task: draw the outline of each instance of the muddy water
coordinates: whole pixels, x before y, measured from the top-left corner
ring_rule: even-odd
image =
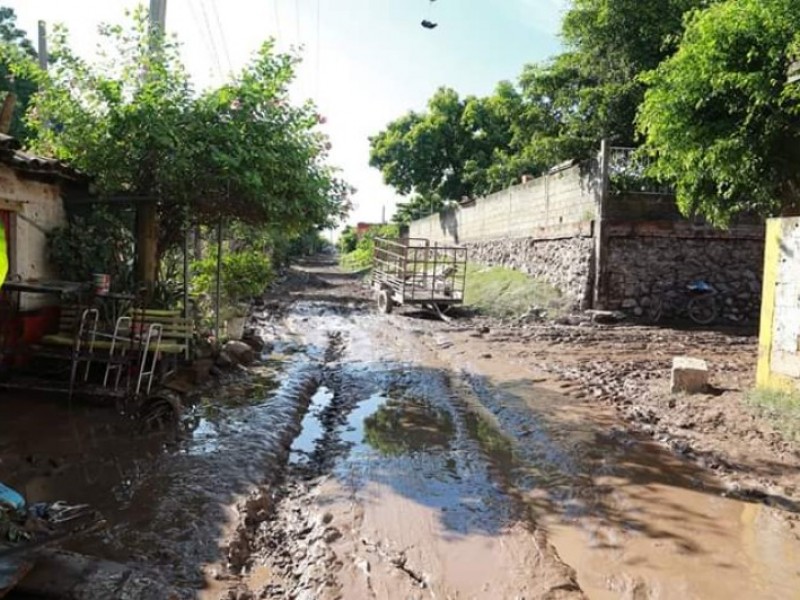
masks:
[[[351,356],[346,346],[337,369],[337,384],[322,390],[293,449],[296,462],[337,449],[337,458],[321,494],[327,509],[346,502],[359,507],[341,515],[350,521],[338,551],[347,557],[341,577],[345,597],[504,597],[544,594],[557,588],[566,576],[551,564],[544,582],[542,552],[524,543],[542,530],[562,561],[575,569],[580,586],[591,598],[800,598],[800,544],[761,504],[736,500],[715,478],[648,441],[627,433],[605,409],[538,388],[519,366],[494,361],[492,367],[463,369],[441,348],[450,348],[446,339],[426,325],[411,324],[402,317],[370,317],[355,323],[342,313],[327,321],[324,311],[297,323],[312,338],[332,329],[356,334],[356,349]],[[386,557],[401,554],[406,588],[391,576]],[[345,386],[352,398],[337,405],[338,422],[325,422],[325,415]]]
[[[295,592],[309,598],[492,598],[581,597],[568,566],[574,568],[580,587],[592,598],[800,598],[799,547],[760,504],[734,500],[714,478],[626,431],[602,408],[537,388],[523,366],[500,360],[466,365],[437,325],[401,316],[380,317],[353,305],[299,301],[278,331],[281,337],[259,383],[205,401],[190,415],[181,439],[138,438],[105,411],[69,412],[49,402],[5,398],[0,410],[0,479],[25,491],[31,500],[62,498],[97,505],[111,522],[107,534],[84,540],[76,549],[159,571],[191,598],[207,579],[203,566],[220,561],[221,546],[235,520],[234,505],[245,493],[279,478],[288,454],[290,479],[319,484],[302,509],[329,514],[338,535],[332,536],[334,587],[305,579]],[[272,584],[278,571],[268,564],[251,564],[251,583],[258,592]],[[287,567],[301,573],[314,564],[310,556]]]
[[[534,508],[534,516],[565,562],[575,568],[581,587],[591,598],[800,598],[800,543],[764,505],[732,499],[718,481],[690,463],[676,457],[650,441],[625,432],[599,407],[537,388],[528,380],[520,380],[518,369],[495,367],[493,378],[465,377],[468,388],[513,440],[513,460],[503,459],[508,479]]]
[[[0,434],[0,479],[24,492],[30,502],[63,499],[73,503],[88,503],[100,510],[110,525],[106,532],[74,542],[69,549],[133,565],[159,575],[189,598],[204,585],[203,565],[220,559],[222,541],[234,519],[233,507],[238,499],[276,474],[285,454],[287,426],[295,422],[310,385],[315,385],[318,368],[313,362],[301,360],[284,365],[273,363],[259,368],[259,374],[245,385],[227,386],[223,395],[205,399],[189,411],[178,438],[146,437],[131,432],[131,425],[115,417],[110,409],[67,409],[49,399],[3,398]]]

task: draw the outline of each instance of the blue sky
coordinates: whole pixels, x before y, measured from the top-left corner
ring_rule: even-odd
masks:
[[[368,136],[379,132],[388,122],[411,109],[422,109],[428,97],[442,84],[466,94],[489,94],[499,80],[516,78],[525,63],[546,59],[559,51],[558,28],[565,0],[409,0],[168,0],[167,29],[177,34],[184,45],[184,61],[199,86],[215,85],[242,66],[265,38],[277,37],[279,50],[302,44],[304,60],[293,93],[298,100],[313,97],[328,120],[325,127],[333,143],[332,162],[343,169],[344,177],[358,189],[352,221],[379,221],[384,205],[389,216],[399,198],[383,183],[379,172],[368,167]],[[139,3],[135,0],[5,0],[18,13],[18,25],[33,37],[39,20],[67,25],[72,33],[73,44],[82,55],[91,56],[98,42],[98,24],[122,22],[124,10]],[[420,21],[427,18],[440,24],[433,32],[421,28]]]

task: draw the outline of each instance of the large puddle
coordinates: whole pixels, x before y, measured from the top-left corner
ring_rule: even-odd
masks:
[[[287,426],[295,421],[307,382],[316,380],[318,368],[308,363],[276,364],[260,367],[258,373],[246,382],[230,385],[213,398],[204,398],[188,412],[179,436],[143,436],[132,431],[132,425],[108,409],[76,407],[71,410],[51,400],[8,396],[3,398],[0,438],[0,480],[21,491],[30,502],[60,500],[89,504],[101,512],[109,524],[104,532],[67,544],[68,549],[132,565],[164,576],[189,598],[204,585],[203,566],[220,560],[220,544],[234,518],[231,509],[235,502],[279,470]]]
[[[486,380],[472,380],[474,392],[495,413],[502,427],[513,434],[517,442],[497,454],[495,463],[534,509],[534,519],[546,530],[562,559],[576,570],[581,588],[592,598],[657,598],[662,599],[755,598],[800,599],[800,543],[764,505],[729,498],[719,482],[688,461],[683,461],[650,441],[617,430],[587,404],[536,388],[528,381],[515,381],[496,387]]]

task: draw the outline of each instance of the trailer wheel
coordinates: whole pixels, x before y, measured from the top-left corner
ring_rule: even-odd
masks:
[[[394,304],[389,291],[385,289],[383,289],[378,292],[377,301],[379,311],[384,314],[389,314],[393,311]]]

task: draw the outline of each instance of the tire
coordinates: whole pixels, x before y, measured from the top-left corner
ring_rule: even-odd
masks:
[[[384,314],[391,314],[394,307],[394,304],[389,291],[385,289],[383,289],[378,292],[377,301],[379,311]]]
[[[180,399],[173,394],[169,393],[162,393],[145,398],[140,405],[137,416],[140,433],[146,433],[163,432],[176,428],[180,420],[181,406]]]
[[[656,324],[660,322],[664,313],[664,303],[663,298],[657,297],[652,297],[650,306],[647,309],[646,314],[648,322],[652,324]]]
[[[716,302],[713,296],[708,295],[704,296],[699,296],[691,299],[687,306],[687,311],[688,315],[693,322],[699,325],[707,325],[713,322],[717,317],[717,307]]]

